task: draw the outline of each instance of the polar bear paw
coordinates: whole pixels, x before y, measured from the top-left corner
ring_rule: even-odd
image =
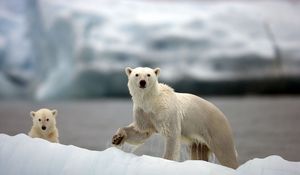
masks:
[[[117,132],[112,138],[112,144],[115,145],[122,145],[124,143],[127,136],[126,131],[124,129],[120,128],[120,130],[119,128]]]

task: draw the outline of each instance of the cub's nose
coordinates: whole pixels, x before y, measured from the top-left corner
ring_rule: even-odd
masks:
[[[144,80],[142,80],[138,83],[140,84],[140,88],[145,88],[146,86],[146,81]]]
[[[46,130],[46,126],[42,126],[42,130]]]

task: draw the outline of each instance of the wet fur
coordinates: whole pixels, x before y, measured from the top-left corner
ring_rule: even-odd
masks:
[[[126,72],[129,80],[128,85],[131,96],[132,94],[133,105],[134,121],[129,126],[119,129],[113,137],[112,143],[116,145],[123,144],[125,141],[132,144],[137,144],[142,143],[154,133],[158,133],[165,137],[165,149],[163,157],[172,160],[179,160],[181,143],[185,143],[189,145],[192,159],[208,160],[209,152],[213,152],[221,164],[233,168],[237,168],[238,164],[233,139],[232,132],[228,122],[225,116],[219,109],[209,102],[201,98],[191,94],[181,93],[177,93],[171,88],[164,84],[158,83],[157,78],[159,74],[159,69],[141,68],[132,69],[126,67]],[[146,79],[148,87],[142,90],[136,82],[142,80]],[[140,74],[141,78],[133,77],[136,74]],[[151,74],[150,78],[145,75]]]

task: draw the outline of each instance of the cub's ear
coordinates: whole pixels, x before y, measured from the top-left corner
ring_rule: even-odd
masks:
[[[33,119],[36,115],[34,111],[31,111],[30,114],[30,115]]]
[[[160,76],[160,68],[156,68],[155,67],[154,72],[158,78],[159,74]]]
[[[55,109],[51,111],[52,114],[55,118],[57,115],[57,110]]]
[[[125,71],[128,77],[131,73],[132,71],[132,68],[128,67],[127,68],[126,66]]]

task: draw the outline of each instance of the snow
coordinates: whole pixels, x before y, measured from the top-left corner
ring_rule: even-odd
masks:
[[[274,155],[263,159],[260,159],[256,158],[247,162],[239,167],[238,170],[238,174],[243,175],[261,175],[259,174],[266,175],[296,175],[300,174],[300,162],[293,162],[285,160],[279,156]]]
[[[5,134],[0,134],[0,174],[4,174],[8,175],[13,174],[64,174],[104,174],[121,174],[126,175],[141,174],[145,175],[162,174],[187,174],[191,175],[195,174],[208,175],[230,175],[295,175],[300,174],[300,162],[293,162],[287,161],[278,156],[272,156],[262,159],[254,159],[247,162],[235,170],[215,164],[203,161],[191,161],[177,162],[144,155],[140,156],[124,152],[114,147],[109,148],[103,151],[93,151],[70,145],[64,145],[56,143],[51,143],[41,139],[33,139],[24,134],[19,134],[15,136],[9,136]]]
[[[121,86],[114,85],[126,82],[123,71],[125,67],[148,66],[162,68],[161,80],[167,82],[172,82],[175,86],[187,79],[194,81],[211,80],[227,80],[247,78],[273,77],[279,72],[285,75],[299,75],[300,35],[299,31],[300,23],[298,19],[300,3],[283,1],[243,2],[234,1],[226,2],[221,1],[213,3],[191,1],[187,2],[177,1],[128,1],[116,0],[110,1],[78,0],[70,2],[57,0],[12,0],[0,2],[0,87],[0,97],[22,96],[39,99],[49,99],[127,94],[127,90]],[[276,57],[273,43],[269,36],[270,31],[274,36],[283,58],[281,67],[276,67]]]

